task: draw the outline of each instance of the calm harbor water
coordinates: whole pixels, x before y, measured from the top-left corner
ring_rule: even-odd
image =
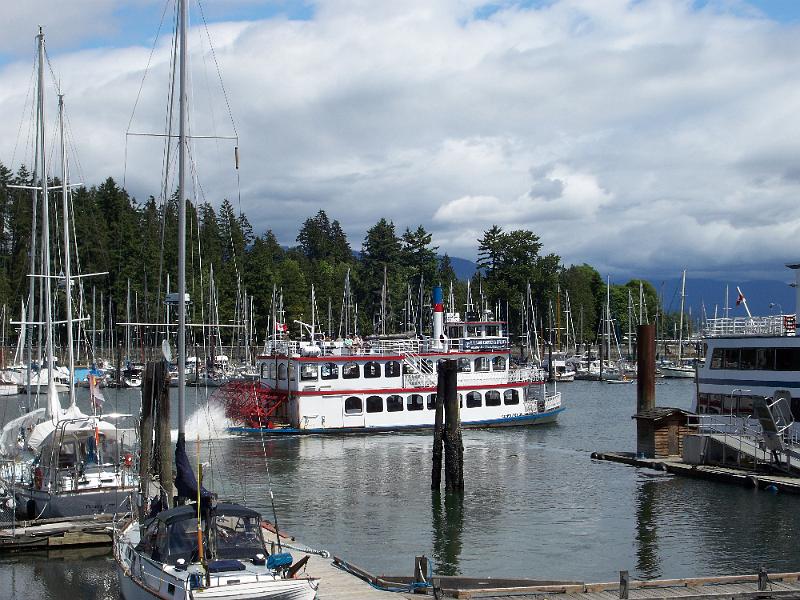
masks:
[[[773,571],[800,570],[800,552],[795,548],[800,530],[799,499],[709,482],[682,479],[589,459],[592,451],[629,451],[635,448],[634,412],[636,387],[577,382],[560,386],[567,408],[554,426],[464,431],[466,492],[461,500],[430,492],[431,433],[272,438],[232,437],[201,442],[201,460],[211,463],[213,479],[206,482],[223,498],[243,500],[270,518],[267,467],[272,481],[280,526],[307,545],[328,550],[373,572],[411,574],[414,555],[425,554],[433,559],[437,573],[603,581],[614,580],[622,568],[644,578],[755,572],[762,563]],[[118,599],[113,562],[107,548],[0,557],[0,589],[17,599],[67,598]],[[674,380],[657,387],[658,404],[689,408],[694,382]],[[132,391],[107,391],[109,410],[138,411],[138,402]],[[188,426],[190,440],[196,431],[223,425],[221,418],[200,411]],[[6,420],[16,413],[14,399],[6,399]]]

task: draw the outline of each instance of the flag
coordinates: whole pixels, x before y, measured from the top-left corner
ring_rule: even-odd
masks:
[[[88,377],[90,393],[90,397],[94,406],[98,409],[102,409],[105,399],[100,389],[100,384],[98,378],[93,374],[89,372]]]
[[[736,301],[736,306],[738,306],[743,302],[746,300],[746,299],[742,292],[740,290]]]

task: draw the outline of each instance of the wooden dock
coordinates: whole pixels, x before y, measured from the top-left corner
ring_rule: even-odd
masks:
[[[34,521],[22,521],[13,526],[9,523],[4,523],[0,529],[0,552],[6,552],[63,548],[98,545],[105,545],[110,546],[113,542],[113,515],[107,514],[102,514],[91,517],[86,517],[51,519],[45,519]]]
[[[678,455],[664,458],[641,458],[632,453],[610,453],[592,452],[591,458],[597,460],[610,461],[640,468],[648,468],[681,476],[715,481],[760,489],[771,489],[775,491],[793,494],[800,494],[800,478],[794,476],[773,474],[730,467],[707,465],[696,465],[685,463]]]

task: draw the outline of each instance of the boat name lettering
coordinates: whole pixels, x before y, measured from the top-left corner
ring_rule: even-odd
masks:
[[[507,341],[504,339],[464,339],[462,342],[462,349],[467,350],[498,350],[507,348]]]

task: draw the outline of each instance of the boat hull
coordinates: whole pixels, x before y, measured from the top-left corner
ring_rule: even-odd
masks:
[[[31,510],[37,518],[56,518],[120,513],[129,510],[128,497],[136,490],[132,487],[115,490],[102,490],[72,493],[61,493],[52,495],[45,491],[28,488],[16,488],[15,493],[18,511],[24,511],[23,516],[27,518]]]
[[[313,600],[316,595],[316,588],[309,584],[307,579],[287,580],[283,582],[270,582],[259,589],[251,585],[246,589],[235,589],[242,586],[231,586],[203,589],[196,589],[189,591],[176,589],[175,594],[169,594],[166,589],[160,594],[145,587],[118,565],[117,570],[117,577],[121,596],[126,600],[191,600]]]
[[[661,372],[664,378],[686,378],[695,378],[695,369],[691,368],[690,369],[670,367],[660,367]]]
[[[410,431],[429,430],[435,426],[431,423],[423,424],[382,426],[339,427],[333,428],[272,428],[230,427],[228,431],[241,434],[256,433],[267,435],[325,434],[351,434],[355,433],[364,434],[381,433],[401,431]],[[480,428],[513,427],[548,424],[556,421],[559,413],[563,412],[564,406],[549,411],[538,413],[511,416],[495,419],[468,421],[462,421],[462,428]]]

